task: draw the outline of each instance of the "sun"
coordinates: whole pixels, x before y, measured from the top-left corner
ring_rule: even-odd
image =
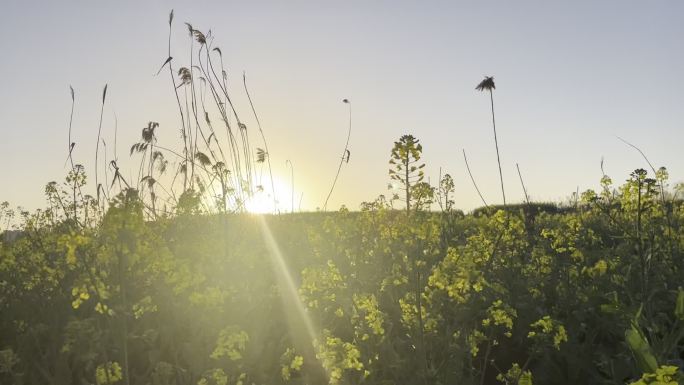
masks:
[[[249,198],[245,202],[245,208],[247,212],[255,214],[272,214],[278,212],[287,212],[291,211],[292,187],[289,183],[284,183],[274,175],[273,182],[275,186],[275,202],[270,182],[264,179],[263,184],[263,189],[259,189]]]
[[[245,202],[245,208],[247,212],[257,214],[266,214],[275,213],[276,209],[273,198],[270,194],[265,191],[257,191],[252,197],[248,198]]]

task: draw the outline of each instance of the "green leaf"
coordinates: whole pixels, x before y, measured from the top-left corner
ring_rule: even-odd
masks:
[[[653,355],[649,344],[645,337],[637,327],[633,324],[630,329],[626,329],[625,336],[626,341],[633,353],[638,366],[642,371],[650,373],[655,372],[658,366],[655,356]]]
[[[684,321],[684,290],[680,287],[679,287],[676,301],[675,310],[675,315],[678,320]]]

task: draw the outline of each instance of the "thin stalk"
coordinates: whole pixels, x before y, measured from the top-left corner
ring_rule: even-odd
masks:
[[[201,136],[210,153],[214,159],[214,162],[216,162],[216,158],[212,151],[201,127],[198,116],[197,96],[197,92],[194,79],[195,79],[193,71],[194,71],[192,64],[192,48],[191,49],[191,67],[190,69],[192,76],[190,84],[191,90],[191,99],[192,115],[194,118],[195,127],[193,157],[197,155],[198,151],[198,139],[201,134]],[[201,52],[203,47],[206,47],[206,44],[200,44],[198,51],[198,59],[199,65],[201,68]],[[192,41],[190,46],[192,47]]]
[[[272,170],[270,159],[270,153],[265,136],[256,111],[249,92],[246,82],[246,75],[243,71],[243,85],[256,121],[265,149],[267,155],[266,158],[268,165],[273,197],[274,205],[274,210],[278,211],[277,210],[277,202]]]
[[[485,378],[487,370],[489,360],[489,356],[491,352],[492,342],[490,341],[492,340],[488,341],[487,347],[484,358],[483,367],[481,374],[480,381],[480,385],[484,385],[485,381]]]
[[[194,154],[192,151],[193,146],[192,129],[190,118],[190,111],[188,103],[187,87],[184,87],[185,105],[186,113],[188,121],[187,131],[188,135],[188,143],[189,147],[188,148],[189,158],[194,160]],[[193,189],[194,183],[194,163],[195,162],[191,163],[190,178],[190,189]]]
[[[142,156],[141,161],[138,172],[137,182],[136,184],[137,188],[141,190],[141,194],[142,192],[141,187],[140,188],[140,183],[143,177],[143,172],[144,166],[147,156],[147,151],[145,151]],[[144,188],[144,184],[143,186],[142,188]]]
[[[253,182],[253,173],[252,168],[251,153],[248,134],[246,131],[246,126],[243,125],[228,94],[227,85],[219,79],[214,68],[213,63],[209,54],[209,48],[207,48],[207,67],[205,75],[210,80],[209,71],[211,71],[211,73],[217,81],[218,87],[224,95],[225,99],[230,107],[237,122],[242,142],[242,149],[245,162],[244,164],[246,180],[248,184],[248,195],[252,196]],[[213,81],[209,81],[211,86],[213,87]],[[204,68],[200,66],[203,71],[204,73]],[[223,67],[222,69],[222,75],[224,72]],[[222,53],[221,56],[222,61]]]
[[[218,159],[216,155],[211,148],[210,144],[206,137],[199,121],[198,115],[197,98],[196,93],[197,93],[196,89],[194,85],[194,76],[190,84],[191,86],[191,96],[192,116],[194,117],[195,125],[195,134],[193,156],[197,155],[198,149],[198,137],[201,136],[208,150],[215,163]],[[205,111],[204,108],[203,106],[203,111]]]
[[[348,134],[344,149],[340,158],[339,166],[332,185],[328,195],[323,206],[323,211],[326,211],[328,202],[331,195],[333,191],[339,176],[341,169],[343,163],[345,159],[345,157],[348,153],[348,148],[350,137],[352,125],[352,112],[351,103],[348,99],[344,99],[343,102],[349,105],[349,123]]]
[[[114,162],[118,162],[117,144],[118,126],[118,119],[115,111],[114,113]]]
[[[667,240],[670,258],[672,258],[674,254],[672,239],[673,227],[671,215],[671,210],[667,206],[665,198],[664,181],[660,180],[658,184],[660,192],[660,197],[662,210],[666,220],[667,226]],[[643,151],[639,148],[631,143],[622,138],[618,136],[617,138],[640,153],[651,169],[654,174],[654,177],[657,177],[657,173],[655,168]]]
[[[218,141],[217,137],[209,118],[205,103],[204,96],[201,99],[202,110],[205,115],[205,120],[211,133],[207,140],[207,147],[211,155],[215,162],[218,162],[217,158],[214,152],[211,148],[211,136],[214,135],[214,141],[221,157],[221,161],[226,168],[227,164],[225,155],[221,146]],[[232,184],[232,180],[228,177],[226,181],[223,171],[217,168],[215,170],[220,179],[221,187],[221,205],[223,213],[227,211],[228,184]]]
[[[214,140],[217,148],[221,157],[221,161],[226,165],[226,160],[225,155],[222,148],[217,139],[215,131],[212,126],[206,106],[204,94],[206,91],[206,87],[205,87],[200,99],[201,103],[202,111],[205,117],[205,121],[209,129],[210,133],[209,138],[205,139],[205,142],[210,153],[215,162],[219,160],[211,147],[211,135],[214,135]]]
[[[220,81],[213,70],[213,65],[210,56],[207,57],[207,69],[205,70],[201,63],[201,56],[197,56],[200,61],[200,69],[206,78],[216,105],[220,113],[225,126],[231,150],[233,166],[233,175],[236,197],[238,200],[245,201],[242,197],[243,192],[242,185],[242,166],[240,153],[238,150],[238,143],[232,131],[229,120],[229,116],[226,109],[226,103],[222,102],[220,96],[208,71],[211,71],[218,82],[218,86],[231,108],[239,125],[239,119],[226,90],[222,86]]]
[[[72,154],[75,145],[72,141],[72,135],[71,137],[72,129],[73,117],[75,102],[75,97],[73,88],[70,86],[71,97],[72,99],[72,103],[69,122],[68,139],[68,158],[70,161],[72,172],[74,174],[73,193],[73,217],[76,222],[78,222],[77,215],[77,203],[76,199],[77,181],[73,159]]]
[[[108,166],[107,155],[107,148],[106,143],[104,139],[102,139],[102,143],[104,152],[104,166],[105,164],[104,170],[104,174],[105,180],[104,185],[108,187],[109,187],[108,177],[108,169],[107,164]],[[103,191],[107,191],[106,192],[105,196],[108,197],[109,195],[109,188],[105,190],[103,187]]]
[[[504,184],[502,175],[502,171],[499,152],[497,135],[496,132],[495,117],[493,97],[493,93],[492,89],[489,89],[490,93],[491,106],[492,114],[492,119],[494,135],[496,151],[497,155],[497,160],[500,177],[501,187],[503,199],[503,204],[505,208],[506,205],[506,198],[504,188]]]
[[[194,159],[195,153],[192,142],[192,125],[190,117],[190,111],[188,105],[187,87],[185,87],[185,95],[186,111],[188,122],[188,130],[190,137],[190,158]],[[193,62],[194,44],[194,40],[192,34],[190,36],[191,43],[190,46],[190,65],[189,69],[191,76],[190,84],[191,86],[191,93],[194,93],[194,89],[193,82],[194,84]],[[191,178],[190,185],[192,190],[194,184],[194,165],[191,165]],[[195,136],[195,143],[197,138]]]
[[[523,189],[525,200],[528,205],[530,204],[529,197],[527,193],[526,187],[525,187],[521,173],[518,163],[516,163],[516,166],[521,184]]]
[[[182,126],[182,134],[184,143],[185,162],[187,166],[188,158],[187,156],[188,152],[187,136],[186,132],[185,119],[180,98],[177,91],[178,87],[175,82],[175,78],[171,60],[169,63],[169,71],[180,115]],[[168,57],[171,58],[171,36],[172,32],[173,10],[172,10],[170,15],[169,22],[168,47]],[[187,190],[187,173],[188,172],[184,173],[183,191]]]
[[[150,141],[150,145],[149,168],[148,176],[153,179],[153,168],[155,159],[154,156],[154,143],[155,139],[154,133]],[[154,191],[154,187],[155,183],[150,183],[149,187],[152,206],[153,215],[155,219],[157,218],[156,209],[155,204],[156,206],[156,195]]]
[[[101,110],[98,131],[96,147],[95,160],[95,184],[98,191],[97,195],[98,199],[99,204],[99,194],[98,165],[98,161],[99,145],[101,134],[102,123],[103,117],[103,113],[106,97],[107,88],[107,84],[106,84],[103,91]]]
[[[162,150],[167,152],[171,154],[180,159],[184,159],[184,156],[173,150],[156,144],[155,147],[158,150]],[[194,161],[195,160],[189,160],[189,163],[198,166],[198,168],[204,171],[207,175],[215,177],[213,173],[203,165]],[[211,179],[206,185],[211,187],[213,189],[212,183],[214,179]],[[144,158],[148,152],[143,152],[143,160],[141,161],[141,165],[144,164]],[[170,196],[173,194],[170,194],[165,190],[161,184],[159,186]]]
[[[482,195],[476,183],[469,166],[465,150],[463,148],[463,154],[466,166],[468,172],[472,182],[477,192],[485,207],[489,207]]]

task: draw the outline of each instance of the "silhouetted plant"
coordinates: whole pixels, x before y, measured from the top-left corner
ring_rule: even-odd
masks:
[[[516,162],[516,166],[521,184],[523,191],[524,195],[524,199],[527,204],[531,203],[530,202],[528,193],[524,183],[522,175],[520,171],[519,165]]]
[[[348,104],[349,108],[349,124],[348,133],[344,149],[340,158],[340,161],[333,183],[324,203],[323,207],[323,211],[327,210],[327,205],[331,195],[334,189],[340,173],[342,165],[344,162],[349,160],[350,152],[348,148],[351,131],[352,125],[352,117],[351,102],[347,99],[343,99],[343,103]]]
[[[403,135],[399,140],[395,142],[391,153],[391,157],[389,162],[392,168],[389,169],[390,178],[400,184],[400,188],[403,192],[403,197],[401,197],[405,204],[406,215],[410,214],[412,207],[417,210],[420,206],[413,207],[416,198],[414,190],[416,186],[424,180],[424,171],[425,163],[419,163],[421,158],[422,146],[416,138],[411,135]]]
[[[490,95],[491,106],[492,116],[492,121],[494,134],[495,144],[497,156],[497,161],[499,170],[501,186],[504,207],[506,204],[506,198],[504,188],[504,184],[502,174],[501,164],[498,145],[498,141],[496,131],[495,118],[493,96],[493,91],[496,87],[495,88],[494,78],[486,76],[484,80],[480,82],[476,88],[476,90],[483,91],[489,91]]]
[[[466,154],[465,149],[462,150],[466,167],[472,183],[477,192],[485,207],[488,207],[488,205],[481,193],[476,183],[470,168],[469,165]]]
[[[257,148],[257,162],[262,163],[266,161],[268,165],[273,199],[274,205],[274,210],[278,211],[277,210],[277,200],[271,164],[270,159],[270,154],[264,133],[259,119],[250,95],[247,87],[246,80],[246,75],[243,71],[243,85],[256,121],[259,131],[261,135],[265,150]]]
[[[97,191],[98,203],[100,200],[100,191],[105,191],[100,187],[103,186],[99,183],[98,176],[98,170],[99,166],[98,161],[99,145],[100,141],[102,124],[104,107],[106,98],[107,89],[107,85],[105,85],[103,90],[102,97],[101,111],[96,145],[95,160],[95,183]]]
[[[202,198],[211,200],[211,206],[222,212],[233,210],[241,211],[245,209],[245,201],[251,198],[256,190],[260,190],[255,178],[255,163],[269,162],[269,171],[271,175],[268,147],[254,158],[247,126],[240,118],[228,93],[228,76],[223,66],[222,51],[217,47],[212,47],[213,39],[211,32],[205,33],[195,28],[189,23],[185,23],[190,41],[189,64],[174,71],[174,63],[178,61],[171,53],[171,38],[174,16],[173,9],[168,18],[169,31],[168,56],[157,72],[168,66],[181,122],[181,135],[183,142],[183,151],[174,151],[143,139],[132,148],[132,152],[142,153],[141,166],[147,160],[147,173],[139,172],[138,185],[144,178],[152,200],[159,198],[154,186],[163,189],[168,197],[175,199],[175,182],[182,173],[182,186],[183,192],[189,189],[208,194]],[[180,159],[168,189],[162,187],[162,181],[154,175],[153,165],[165,168],[167,162],[162,153],[172,155]],[[213,106],[226,130],[227,146],[216,136],[210,115]],[[266,147],[262,129],[243,78],[247,95]],[[217,71],[212,55],[218,55],[221,64]],[[156,211],[156,204],[151,201],[152,211]]]

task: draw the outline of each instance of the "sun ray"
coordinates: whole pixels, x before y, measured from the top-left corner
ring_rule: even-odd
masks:
[[[319,335],[307,310],[299,295],[295,281],[287,264],[286,259],[273,235],[267,222],[264,216],[259,216],[258,220],[261,232],[264,239],[273,269],[276,274],[279,288],[284,298],[288,304],[294,304],[297,322],[304,325],[308,339],[309,346],[313,346]],[[328,380],[330,379],[330,373],[322,364],[321,366]]]

